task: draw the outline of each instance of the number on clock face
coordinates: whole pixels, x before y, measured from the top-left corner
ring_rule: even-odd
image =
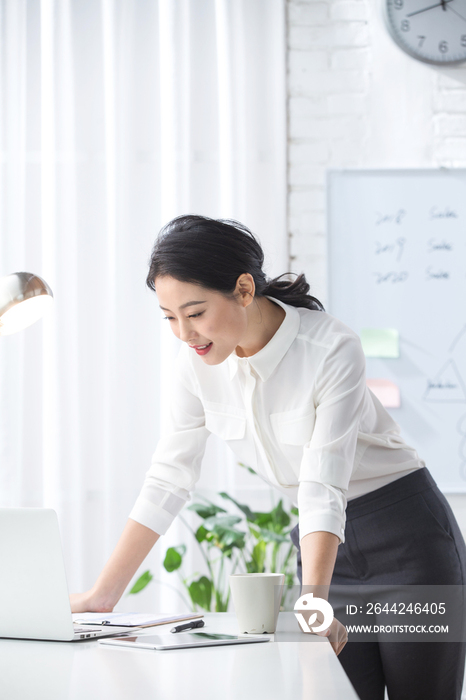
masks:
[[[414,57],[425,62],[444,65],[466,61],[466,0],[385,0],[385,17],[388,28],[392,36],[401,48]]]

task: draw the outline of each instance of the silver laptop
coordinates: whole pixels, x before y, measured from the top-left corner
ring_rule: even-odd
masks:
[[[0,508],[0,637],[4,638],[64,641],[82,641],[88,639],[128,634],[128,628],[112,627],[110,632],[108,628],[97,626],[79,626],[73,623],[71,611],[57,517],[56,512],[50,509],[26,508]]]

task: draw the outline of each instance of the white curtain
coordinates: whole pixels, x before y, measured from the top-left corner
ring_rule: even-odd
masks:
[[[0,338],[0,506],[52,507],[58,512],[70,588],[77,591],[90,587],[116,542],[140,488],[159,434],[164,404],[170,388],[169,372],[176,345],[161,322],[155,295],[144,287],[149,253],[159,227],[182,212],[237,218],[257,232],[266,250],[269,274],[279,274],[288,268],[286,234],[285,0],[0,0],[0,126],[1,148],[0,199],[0,275],[23,270],[36,272],[45,278],[55,293],[54,311],[48,318],[17,335]],[[212,442],[206,455],[200,490],[208,494],[218,490],[266,492],[238,467],[222,447]],[[176,522],[155,549],[149,564],[157,573],[167,545],[187,538]],[[149,604],[153,610],[175,602],[161,588],[153,587]],[[147,609],[149,597],[139,603]]]

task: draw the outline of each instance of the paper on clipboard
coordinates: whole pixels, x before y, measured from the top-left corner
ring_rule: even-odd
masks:
[[[177,615],[158,615],[142,613],[74,613],[72,622],[83,625],[97,625],[125,627],[147,627],[175,623],[182,621],[202,618],[204,614],[198,613],[188,613]]]

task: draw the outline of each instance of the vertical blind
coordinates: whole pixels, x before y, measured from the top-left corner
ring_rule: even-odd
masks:
[[[155,295],[144,287],[149,253],[159,228],[173,217],[187,212],[240,220],[258,234],[266,251],[268,274],[280,274],[288,268],[286,237],[286,153],[285,20],[282,0],[0,0],[0,276],[22,270],[36,272],[45,278],[55,292],[54,310],[46,319],[17,335],[0,338],[0,506],[52,507],[58,512],[70,588],[78,591],[91,585],[114,546],[140,488],[158,437],[165,404],[169,397],[171,362],[178,347],[162,323]],[[225,449],[215,443],[207,452],[199,489],[239,489],[244,478]],[[176,522],[166,536],[167,542],[181,537]],[[157,567],[164,552],[161,546],[151,562]]]

